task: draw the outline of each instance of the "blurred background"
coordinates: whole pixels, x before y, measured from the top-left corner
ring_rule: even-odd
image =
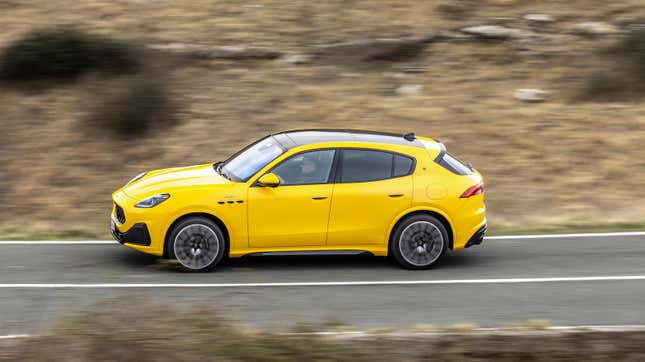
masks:
[[[475,165],[485,176],[491,228],[494,233],[549,230],[635,228],[645,225],[645,187],[643,142],[645,138],[645,6],[641,0],[602,1],[598,0],[538,1],[505,0],[371,1],[130,1],[0,0],[0,203],[0,227],[2,238],[106,237],[111,193],[141,171],[221,160],[252,141],[268,133],[294,128],[359,128],[415,134],[439,138],[455,154]]]
[[[441,139],[451,152],[472,163],[485,177],[490,231],[497,234],[645,229],[645,3],[641,0],[324,0],[175,0],[0,0],[0,204],[0,240],[107,239],[111,193],[135,175],[147,170],[219,161],[267,133],[297,128],[356,128],[422,135]],[[370,259],[236,261],[214,275],[176,273],[173,265],[111,245],[64,248],[2,245],[4,285],[0,296],[1,332],[21,335],[0,336],[0,360],[105,360],[138,361],[179,360],[390,360],[503,361],[645,360],[645,329],[549,330],[548,317],[556,322],[634,324],[643,321],[641,288],[625,282],[507,286],[359,287],[262,289],[160,289],[132,292],[108,288],[89,291],[65,287],[22,289],[11,283],[112,282],[213,282],[368,280],[431,278],[478,278],[642,274],[642,240],[636,235],[620,241],[598,237],[563,243],[554,239],[469,252],[470,256],[450,256],[450,262],[429,274],[411,274]],[[312,332],[342,329],[355,318],[370,326],[393,321],[426,335],[389,334],[390,328],[324,339]],[[259,330],[228,318],[240,308],[252,321],[275,320],[292,328]],[[531,318],[539,319],[484,333],[470,322],[491,320],[498,324]],[[42,334],[34,325],[52,325],[61,310],[76,313]],[[469,322],[440,328],[421,323]],[[311,325],[329,316],[332,322]],[[294,318],[305,322],[290,326]]]

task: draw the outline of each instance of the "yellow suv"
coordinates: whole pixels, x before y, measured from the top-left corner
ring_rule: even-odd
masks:
[[[116,240],[129,247],[150,254],[177,259],[186,270],[203,271],[212,269],[225,257],[238,257],[250,254],[281,253],[370,253],[377,256],[391,256],[404,268],[425,269],[435,264],[449,249],[456,250],[482,243],[486,225],[482,177],[476,170],[449,154],[442,143],[430,138],[356,130],[294,130],[271,135],[254,142],[224,162],[158,170],[140,174],[112,195],[114,203],[111,218],[111,231]]]

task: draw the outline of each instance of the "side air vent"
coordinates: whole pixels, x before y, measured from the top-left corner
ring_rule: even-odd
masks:
[[[124,224],[126,220],[125,216],[124,211],[118,204],[115,204],[115,216],[117,220],[120,224]]]

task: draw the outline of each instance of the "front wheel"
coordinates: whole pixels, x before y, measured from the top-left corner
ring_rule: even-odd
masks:
[[[211,270],[223,259],[226,249],[226,240],[218,225],[208,219],[200,217],[190,217],[180,222],[172,228],[169,238],[169,245],[170,257],[176,259],[186,271],[198,271],[202,272]]]
[[[393,231],[390,242],[390,250],[398,264],[405,268],[412,269],[427,269],[439,261],[446,252],[448,247],[448,234],[443,224],[437,219],[429,215],[420,214],[408,217],[398,224]]]

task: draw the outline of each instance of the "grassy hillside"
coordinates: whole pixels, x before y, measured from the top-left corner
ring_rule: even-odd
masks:
[[[11,237],[24,237],[24,230],[43,238],[52,235],[106,237],[111,192],[139,172],[157,168],[217,161],[264,134],[290,128],[344,127],[415,133],[442,139],[451,151],[471,162],[485,175],[492,230],[514,229],[535,230],[619,224],[635,227],[645,223],[645,151],[645,104],[638,95],[607,102],[580,100],[595,73],[622,68],[622,57],[610,51],[635,24],[645,23],[645,6],[640,0],[602,1],[377,1],[204,1],[26,1],[0,0],[0,49],[5,48],[31,30],[51,26],[66,25],[139,44],[176,42],[267,47],[291,54],[303,54],[316,45],[361,39],[418,36],[474,25],[500,24],[541,34],[539,41],[498,41],[467,39],[431,43],[414,56],[369,62],[347,54],[311,59],[302,64],[281,60],[225,60],[146,53],[146,73],[166,79],[177,110],[177,126],[155,126],[149,133],[132,138],[118,137],[88,121],[107,92],[122,85],[132,75],[108,76],[89,73],[72,82],[45,81],[48,87],[0,84],[0,203],[0,230]],[[617,33],[588,36],[575,34],[576,24],[592,21],[613,24]],[[546,102],[528,103],[513,98],[515,89],[538,88],[548,92]],[[522,18],[529,13],[548,14],[555,21],[539,24]],[[396,91],[401,85],[414,85],[412,95]]]

